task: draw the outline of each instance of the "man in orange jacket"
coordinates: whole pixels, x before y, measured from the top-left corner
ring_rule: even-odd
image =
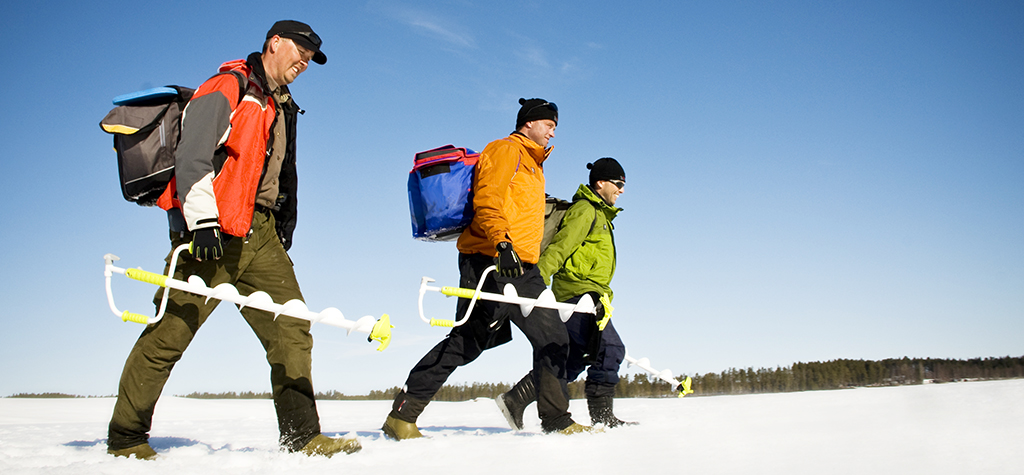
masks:
[[[500,293],[507,283],[513,284],[520,296],[535,298],[546,288],[537,267],[544,224],[545,194],[543,164],[552,150],[547,143],[553,138],[559,117],[556,104],[540,99],[520,99],[521,107],[517,116],[516,131],[507,137],[492,142],[485,147],[476,166],[473,187],[474,219],[458,238],[460,287],[475,288],[481,278],[486,278],[482,291]],[[591,430],[574,422],[570,416],[565,364],[568,355],[569,337],[556,311],[537,307],[525,318],[517,305],[479,300],[465,325],[456,327],[414,366],[402,391],[397,396],[383,427],[385,435],[398,440],[422,437],[415,422],[428,403],[456,368],[472,362],[485,350],[511,341],[510,320],[524,333],[533,346],[535,384],[538,389],[538,410],[544,432],[576,433]],[[459,299],[456,315],[457,321],[464,316],[469,304],[469,299]],[[497,268],[493,275],[481,275],[492,264]]]

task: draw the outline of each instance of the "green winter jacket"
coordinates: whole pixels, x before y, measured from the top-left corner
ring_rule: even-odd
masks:
[[[610,284],[616,267],[616,253],[613,234],[613,226],[611,222],[622,209],[609,205],[588,186],[582,183],[573,198],[573,204],[567,211],[558,230],[547,248],[543,252],[537,264],[546,285],[551,285],[557,301],[562,301],[592,291],[613,296]]]

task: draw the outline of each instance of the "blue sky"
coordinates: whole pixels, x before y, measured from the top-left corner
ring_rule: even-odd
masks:
[[[142,326],[122,322],[108,310],[103,289],[102,255],[114,252],[125,266],[159,271],[168,248],[164,214],[121,200],[110,137],[97,127],[115,95],[166,84],[199,85],[224,62],[256,51],[274,20],[306,20],[324,38],[328,64],[311,66],[291,87],[304,113],[299,122],[300,215],[291,255],[310,309],[337,307],[350,319],[389,312],[396,327],[392,346],[381,354],[357,334],[315,325],[314,385],[355,395],[402,384],[411,366],[446,333],[419,321],[415,296],[422,275],[453,286],[458,279],[455,246],[412,240],[405,187],[413,153],[449,143],[478,149],[513,130],[518,97],[543,97],[561,107],[554,152],[546,167],[548,193],[567,198],[586,177],[585,163],[609,155],[623,163],[628,183],[617,222],[616,324],[631,354],[679,374],[780,366],[800,361],[902,357],[967,358],[1024,354],[1024,6],[1018,2],[505,2],[224,2],[140,3],[47,2],[6,4],[1,21],[8,86],[0,126],[5,153],[1,291],[0,394],[53,391],[98,395],[115,393],[122,364]],[[268,372],[259,343],[234,309],[224,304],[210,319],[172,374],[165,392],[269,390]],[[515,381],[530,367],[529,345],[518,331],[515,340],[455,372],[450,382]],[[154,287],[117,277],[113,287],[120,307],[148,313]],[[454,300],[427,295],[430,316],[451,318]]]

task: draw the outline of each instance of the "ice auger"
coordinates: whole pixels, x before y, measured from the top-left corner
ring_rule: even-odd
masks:
[[[629,366],[637,366],[659,379],[668,383],[678,392],[678,397],[682,398],[687,394],[691,394],[695,392],[691,389],[692,385],[692,379],[688,376],[681,380],[674,379],[671,370],[667,370],[659,371],[650,366],[650,362],[648,358],[633,359],[628,353],[624,356]]]
[[[535,307],[549,308],[557,310],[562,321],[567,321],[574,312],[595,314],[596,308],[595,304],[589,295],[584,295],[577,304],[557,302],[554,295],[550,289],[546,289],[536,298],[519,297],[513,284],[506,284],[502,294],[480,291],[489,273],[495,270],[495,265],[484,269],[476,289],[461,288],[448,286],[438,287],[427,285],[435,280],[428,277],[422,277],[419,292],[418,304],[419,314],[422,320],[432,326],[453,327],[462,325],[468,319],[471,314],[476,302],[481,299],[519,305],[524,316],[528,317]],[[426,291],[435,291],[449,297],[454,296],[471,300],[463,318],[457,321],[453,320],[426,318],[423,309],[423,299]],[[607,301],[605,296],[602,301]]]
[[[275,303],[269,294],[258,290],[247,296],[241,296],[233,285],[224,283],[210,289],[199,275],[190,276],[186,282],[172,278],[179,253],[189,248],[189,244],[184,244],[174,249],[167,275],[150,272],[139,269],[125,269],[114,266],[113,262],[120,259],[111,253],[104,256],[105,268],[106,291],[110,309],[123,320],[144,324],[154,323],[162,319],[166,306],[169,290],[171,288],[204,296],[213,299],[234,303],[243,308],[249,307],[271,312],[275,319],[282,314],[316,323],[321,323],[346,329],[348,334],[357,331],[369,334],[367,341],[379,340],[378,351],[383,351],[390,343],[392,326],[388,315],[384,313],[378,321],[371,316],[365,316],[356,321],[347,320],[339,309],[331,307],[318,312],[310,311],[302,300],[291,300],[282,304]],[[164,291],[160,306],[156,316],[152,318],[145,315],[119,310],[115,305],[111,288],[111,277],[113,273],[122,274],[132,279],[164,287]]]

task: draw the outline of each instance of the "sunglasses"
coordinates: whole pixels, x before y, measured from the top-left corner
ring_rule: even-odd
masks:
[[[524,115],[527,115],[535,109],[539,107],[547,106],[548,107],[553,111],[557,113],[558,112],[558,108],[556,104],[551,102],[544,102],[544,103],[534,106],[527,110],[526,114]]]
[[[620,180],[605,180],[613,184],[620,190],[625,187],[625,182]]]
[[[321,38],[317,34],[313,32],[308,32],[290,31],[286,33],[295,35],[300,36],[308,40],[311,44],[317,48],[319,48],[322,43]]]

